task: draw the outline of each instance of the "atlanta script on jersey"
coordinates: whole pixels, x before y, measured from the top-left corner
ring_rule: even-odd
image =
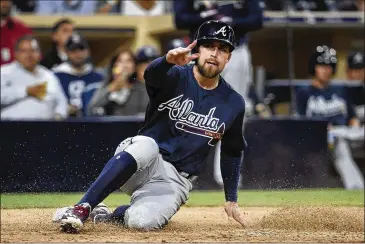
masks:
[[[222,141],[222,152],[233,157],[241,157],[242,150],[247,146],[242,131],[242,126],[245,110],[245,104],[243,98],[236,92],[221,77],[218,87],[212,90],[205,90],[199,86],[193,75],[193,64],[178,67],[168,63],[164,56],[153,61],[145,71],[146,86],[150,101],[146,114],[145,121],[139,133],[152,138],[156,141],[165,160],[173,164],[178,170],[197,175],[202,171],[208,153],[218,141]]]
[[[346,88],[341,86],[330,86],[323,89],[319,89],[312,86],[307,87],[300,87],[296,89],[296,96],[297,110],[298,114],[308,117],[313,118],[324,118],[328,120],[332,125],[347,125],[348,123],[355,115],[354,107],[349,96],[346,91]]]

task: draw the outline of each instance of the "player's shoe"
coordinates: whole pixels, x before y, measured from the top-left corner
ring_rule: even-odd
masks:
[[[60,227],[61,231],[68,233],[78,233],[82,229],[84,221],[88,218],[90,213],[91,207],[88,203],[81,203],[83,204],[76,205],[72,208],[68,209],[63,215],[60,221]]]
[[[114,222],[112,218],[112,214],[109,214],[101,213],[96,215],[95,215],[93,219],[93,223],[96,224],[106,223],[110,223]]]
[[[97,205],[90,214],[90,216],[89,216],[92,221],[94,219],[96,215],[102,214],[103,215],[110,214],[112,213],[110,209],[103,203],[101,203]]]

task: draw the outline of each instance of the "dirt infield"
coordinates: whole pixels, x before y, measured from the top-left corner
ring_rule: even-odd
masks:
[[[225,242],[353,242],[364,242],[364,209],[353,207],[338,207],[334,208],[324,207],[268,208],[244,208],[244,215],[250,225],[245,229],[241,228],[237,223],[229,222],[222,208],[188,208],[184,207],[174,216],[168,226],[162,230],[150,232],[144,232],[129,230],[116,226],[98,225],[94,226],[91,222],[86,223],[85,229],[79,234],[66,234],[58,232],[58,226],[51,221],[54,209],[1,210],[1,242],[137,242],[210,242],[214,241]]]

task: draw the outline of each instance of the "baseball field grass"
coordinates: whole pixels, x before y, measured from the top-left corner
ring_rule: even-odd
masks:
[[[270,191],[264,190],[260,191],[256,190],[239,191],[239,201],[243,206],[256,207],[273,207],[296,206],[348,206],[359,207],[364,206],[364,190],[355,190],[349,191],[341,189],[317,189],[315,190],[292,190]],[[1,209],[34,208],[54,208],[76,204],[82,196],[82,193],[25,193],[21,194],[1,194]],[[185,206],[188,207],[213,207],[222,205],[224,202],[224,192],[214,191],[203,192],[199,191],[193,191],[190,196],[189,200]],[[129,203],[129,196],[121,193],[113,193],[104,202],[111,207],[117,207]]]
[[[82,193],[39,193],[1,194],[1,242],[214,242],[327,242],[341,242],[364,243],[364,190],[322,189],[307,190],[255,191],[247,190],[239,192],[239,201],[243,215],[247,222],[245,229],[233,221],[228,219],[223,210],[224,198],[223,191],[200,192],[193,191],[187,204],[179,210],[164,229],[151,232],[132,230],[113,225],[94,225],[91,221],[87,221],[83,230],[78,234],[71,234],[61,233],[57,224],[51,221],[56,208],[73,205],[82,197]],[[113,193],[104,202],[112,209],[120,205],[129,203],[129,197],[121,193]]]

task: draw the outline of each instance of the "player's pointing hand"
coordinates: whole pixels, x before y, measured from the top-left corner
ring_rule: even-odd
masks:
[[[167,54],[166,57],[167,62],[181,66],[182,66],[199,57],[200,54],[199,53],[189,54],[196,45],[197,43],[196,39],[194,42],[193,42],[185,48],[180,47],[175,49],[170,50]]]

